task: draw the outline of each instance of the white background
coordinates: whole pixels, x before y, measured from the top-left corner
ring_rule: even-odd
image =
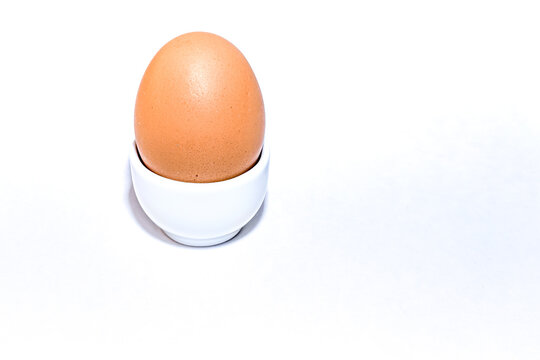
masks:
[[[70,2],[2,2],[0,18],[0,359],[146,358],[355,358],[386,359],[539,358],[540,348],[540,11],[533,3],[510,1],[387,2],[229,2]],[[232,41],[250,61],[263,91],[272,146],[269,192],[262,210],[237,238],[221,246],[201,249],[185,247],[168,240],[141,211],[131,186],[127,157],[133,137],[134,99],[144,70],[157,50],[174,36],[197,30],[214,32]]]

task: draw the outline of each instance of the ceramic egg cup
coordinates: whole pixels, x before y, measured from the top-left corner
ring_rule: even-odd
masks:
[[[209,246],[222,243],[234,237],[254,216],[262,204],[266,194],[268,178],[269,152],[268,145],[264,145],[258,161],[251,169],[240,175],[228,180],[208,183],[193,183],[174,180],[163,177],[149,170],[140,159],[136,143],[134,141],[130,154],[130,167],[135,194],[142,208],[151,220],[165,232],[171,239],[182,244],[193,246]]]

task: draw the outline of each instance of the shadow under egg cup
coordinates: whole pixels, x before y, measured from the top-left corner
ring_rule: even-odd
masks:
[[[136,143],[134,141],[130,154],[130,166],[134,190],[141,207],[151,220],[167,234],[173,241],[192,246],[207,246],[216,245],[231,239],[253,218],[262,204],[266,194],[268,178],[269,156],[269,150],[265,142],[260,156],[257,162],[251,169],[240,175],[228,180],[208,183],[194,183],[178,181],[163,177],[149,170],[140,159]]]

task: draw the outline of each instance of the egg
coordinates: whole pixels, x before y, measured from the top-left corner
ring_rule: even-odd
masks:
[[[221,37],[210,33],[195,32],[178,36],[163,46],[152,59],[143,76],[137,95],[135,109],[135,138],[140,157],[145,166],[156,174],[171,179],[186,182],[216,182],[233,178],[246,172],[257,162],[263,145],[265,126],[265,112],[261,91],[253,71],[245,57],[233,44]]]

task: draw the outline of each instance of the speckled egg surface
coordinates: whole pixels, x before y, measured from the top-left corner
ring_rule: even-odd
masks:
[[[265,127],[265,116],[263,100],[257,80],[249,64],[241,52],[232,44],[221,37],[209,33],[197,32],[182,35],[170,41],[157,52],[145,72],[138,91],[135,109],[135,137],[141,159],[147,168],[159,175],[175,180],[187,182],[214,182],[233,178],[249,170],[256,162],[262,149]]]

